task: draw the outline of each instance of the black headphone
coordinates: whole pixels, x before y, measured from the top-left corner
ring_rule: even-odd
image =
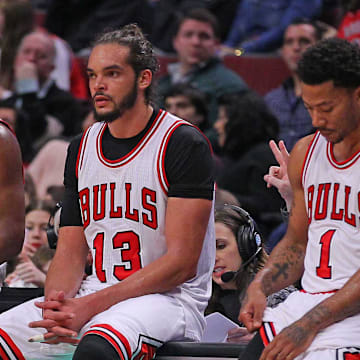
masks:
[[[58,237],[58,230],[59,224],[57,220],[59,220],[60,213],[62,208],[62,204],[61,203],[57,203],[55,208],[53,212],[54,213],[50,215],[48,222],[47,227],[46,233],[47,231],[47,238],[50,249],[56,249]],[[57,216],[59,217],[56,219],[54,218]]]
[[[228,282],[235,278],[238,273],[245,268],[251,263],[257,260],[258,255],[262,249],[262,245],[261,238],[260,234],[256,230],[256,226],[254,221],[251,217],[248,212],[241,208],[241,207],[229,204],[224,204],[224,207],[228,207],[237,213],[240,217],[243,223],[239,227],[236,238],[237,242],[238,249],[242,260],[242,264],[239,270],[235,272],[227,272],[222,275],[222,279],[224,282]],[[239,223],[239,218],[234,216],[233,218]]]

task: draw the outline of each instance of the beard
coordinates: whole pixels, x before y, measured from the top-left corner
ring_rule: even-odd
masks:
[[[94,116],[96,121],[99,122],[105,121],[104,122],[110,123],[119,118],[123,115],[126,110],[131,109],[134,105],[136,101],[138,93],[137,88],[137,81],[135,80],[132,88],[124,97],[120,103],[116,104],[110,96],[103,94],[105,93],[99,92],[95,93],[94,97],[97,95],[102,95],[106,96],[115,104],[115,108],[111,111],[106,113],[101,114],[96,111],[96,108],[94,108]]]

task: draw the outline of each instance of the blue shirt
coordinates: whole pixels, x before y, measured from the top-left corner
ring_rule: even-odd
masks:
[[[302,101],[301,97],[296,96],[294,89],[294,84],[291,78],[284,82],[281,86],[271,91],[265,95],[265,100],[270,109],[277,118],[279,123],[279,139],[284,140],[285,144],[290,151],[299,139],[315,131],[312,125],[312,121],[310,116]]]

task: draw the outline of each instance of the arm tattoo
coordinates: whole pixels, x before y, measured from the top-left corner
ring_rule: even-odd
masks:
[[[289,265],[286,263],[282,264],[276,263],[273,265],[277,268],[277,272],[276,273],[272,275],[272,281],[276,282],[277,280],[281,275],[286,279],[288,278],[288,271]]]

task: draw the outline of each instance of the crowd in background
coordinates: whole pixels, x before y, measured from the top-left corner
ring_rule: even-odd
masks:
[[[173,57],[166,70],[166,74],[158,79],[158,95],[153,106],[160,106],[200,128],[208,136],[213,148],[218,188],[228,191],[235,201],[251,214],[263,236],[263,252],[268,251],[284,232],[286,225],[281,209],[287,206],[275,186],[267,186],[264,177],[276,160],[268,144],[270,140],[284,140],[289,152],[297,140],[313,131],[311,120],[302,102],[297,73],[297,63],[305,49],[324,37],[337,36],[357,42],[360,38],[360,1],[320,0],[304,1],[286,0],[253,1],[245,0],[138,0],[120,2],[113,0],[98,1],[58,0],[46,1],[0,0],[0,117],[9,123],[15,130],[21,149],[25,172],[26,201],[25,238],[22,254],[8,263],[7,286],[44,286],[45,274],[54,252],[48,245],[46,235],[49,219],[63,194],[63,172],[69,140],[94,123],[84,66],[94,36],[101,31],[134,22],[138,23],[151,40],[159,57]],[[291,77],[263,97],[250,88],[240,76],[226,67],[223,62],[223,56],[246,56],[253,53],[282,57]],[[223,222],[220,211],[216,222]]]

